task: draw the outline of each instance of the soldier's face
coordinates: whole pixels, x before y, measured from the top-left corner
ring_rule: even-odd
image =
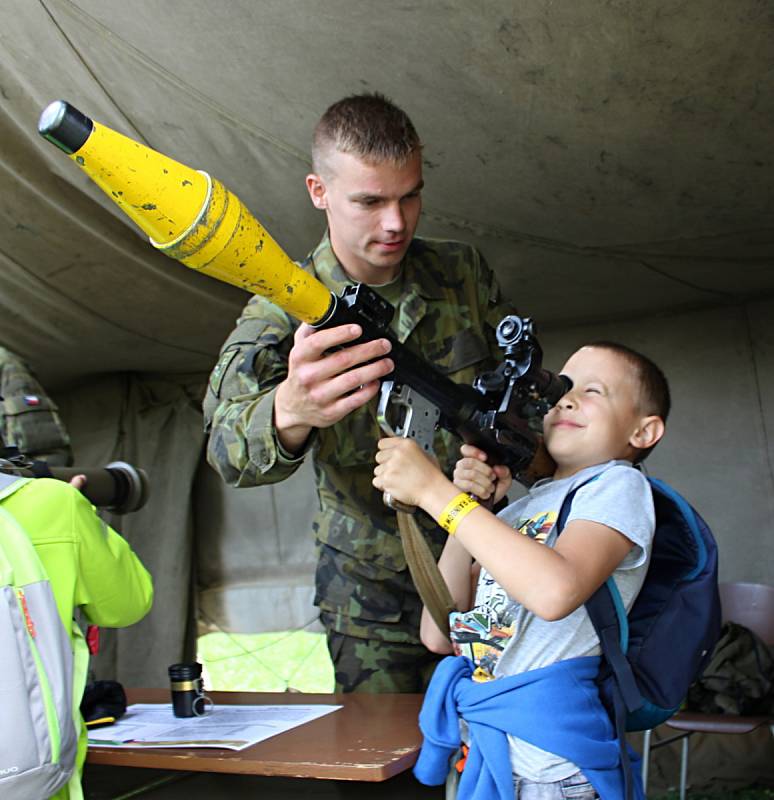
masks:
[[[397,276],[401,262],[414,236],[421,210],[422,169],[421,156],[418,152],[401,166],[391,162],[367,163],[348,153],[333,151],[325,157],[325,176],[316,174],[306,176],[307,187],[315,206],[326,211],[332,247],[338,259],[352,279],[369,284],[387,283]]]

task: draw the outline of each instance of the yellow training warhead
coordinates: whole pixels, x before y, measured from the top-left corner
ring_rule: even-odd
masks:
[[[198,271],[265,297],[299,320],[314,324],[327,317],[333,298],[325,286],[294,263],[235,195],[207,174],[188,167],[104,126],[97,124],[64,101],[54,101],[42,112],[38,132],[67,154],[148,236],[153,246],[169,256]]]

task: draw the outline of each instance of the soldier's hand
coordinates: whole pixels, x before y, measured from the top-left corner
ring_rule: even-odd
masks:
[[[347,343],[356,340],[362,332],[360,327],[354,323],[320,331],[303,323],[296,332],[289,356],[287,377],[278,387],[275,397],[274,414],[275,428],[283,446],[291,452],[299,451],[313,428],[323,428],[331,426],[375,396],[379,389],[379,379],[394,370],[393,360],[383,357],[392,349],[388,339],[379,339],[346,347]]]
[[[461,448],[462,457],[455,466],[453,477],[453,482],[462,490],[470,493],[482,500],[488,500],[491,496],[495,504],[506,495],[513,480],[510,471],[505,465],[488,465],[486,453],[472,445],[464,444]]]

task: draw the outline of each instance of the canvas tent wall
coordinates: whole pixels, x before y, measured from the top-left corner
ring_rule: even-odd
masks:
[[[50,100],[65,98],[101,122],[194,167],[209,171],[238,194],[294,259],[304,256],[325,226],[304,195],[311,128],[326,105],[349,92],[379,89],[408,110],[425,142],[424,235],[467,239],[478,245],[521,310],[537,319],[548,366],[558,368],[571,348],[590,338],[618,338],[655,356],[671,378],[676,402],[668,438],[652,457],[651,471],[676,484],[700,507],[719,537],[723,578],[772,581],[774,334],[771,135],[774,121],[774,55],[771,4],[757,0],[672,2],[546,3],[541,0],[478,4],[454,0],[398,4],[336,0],[230,0],[225,6],[193,0],[0,0],[0,343],[25,357],[60,403],[80,464],[99,464],[120,456],[148,470],[154,485],[148,506],[120,523],[156,576],[158,601],[149,619],[114,639],[107,656],[127,684],[156,684],[192,639],[191,610],[197,605],[211,623],[234,631],[303,625],[313,617],[311,581],[314,557],[308,522],[315,502],[307,468],[292,483],[274,488],[230,490],[203,464],[200,401],[208,372],[246,297],[239,290],[192,273],[153,251],[102,193],[35,132],[39,112]]]

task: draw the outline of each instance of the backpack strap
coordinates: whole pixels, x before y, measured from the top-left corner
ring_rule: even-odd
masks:
[[[591,596],[584,604],[600,641],[601,647],[620,688],[626,709],[631,712],[641,707],[644,700],[638,688],[626,655],[628,647],[628,622],[626,610],[618,589],[611,575]],[[575,495],[578,490],[601,477],[602,472],[574,488],[564,499],[556,525],[557,535],[560,535],[566,524]]]
[[[7,473],[0,470],[0,500],[1,500],[13,493],[25,483],[31,479],[19,476],[12,473]]]
[[[0,472],[0,578],[5,582],[10,581],[12,575],[20,582],[30,582],[45,579],[46,573],[34,548],[28,537],[14,517],[2,508],[2,500],[7,497],[30,480]],[[3,549],[7,546],[15,555],[15,569],[11,564]]]
[[[615,728],[624,775],[626,800],[634,798],[634,780],[625,737],[627,711],[631,712],[642,706],[644,700],[638,688],[628,660],[625,655],[628,648],[628,621],[624,604],[614,580],[611,575],[591,596],[585,603],[586,610],[600,641],[601,649],[614,679],[601,682],[600,691],[609,707],[611,718]],[[563,500],[556,525],[557,538],[565,527],[575,495],[578,490],[601,477],[603,473],[599,473],[588,480],[573,488]]]
[[[81,774],[86,755],[86,740],[83,732],[85,725],[80,710],[80,705],[86,685],[88,676],[89,658],[88,648],[79,624],[73,618],[70,632],[73,651],[73,687],[71,715],[78,744],[78,748],[75,767],[68,783],[68,800],[84,800],[82,785]]]

